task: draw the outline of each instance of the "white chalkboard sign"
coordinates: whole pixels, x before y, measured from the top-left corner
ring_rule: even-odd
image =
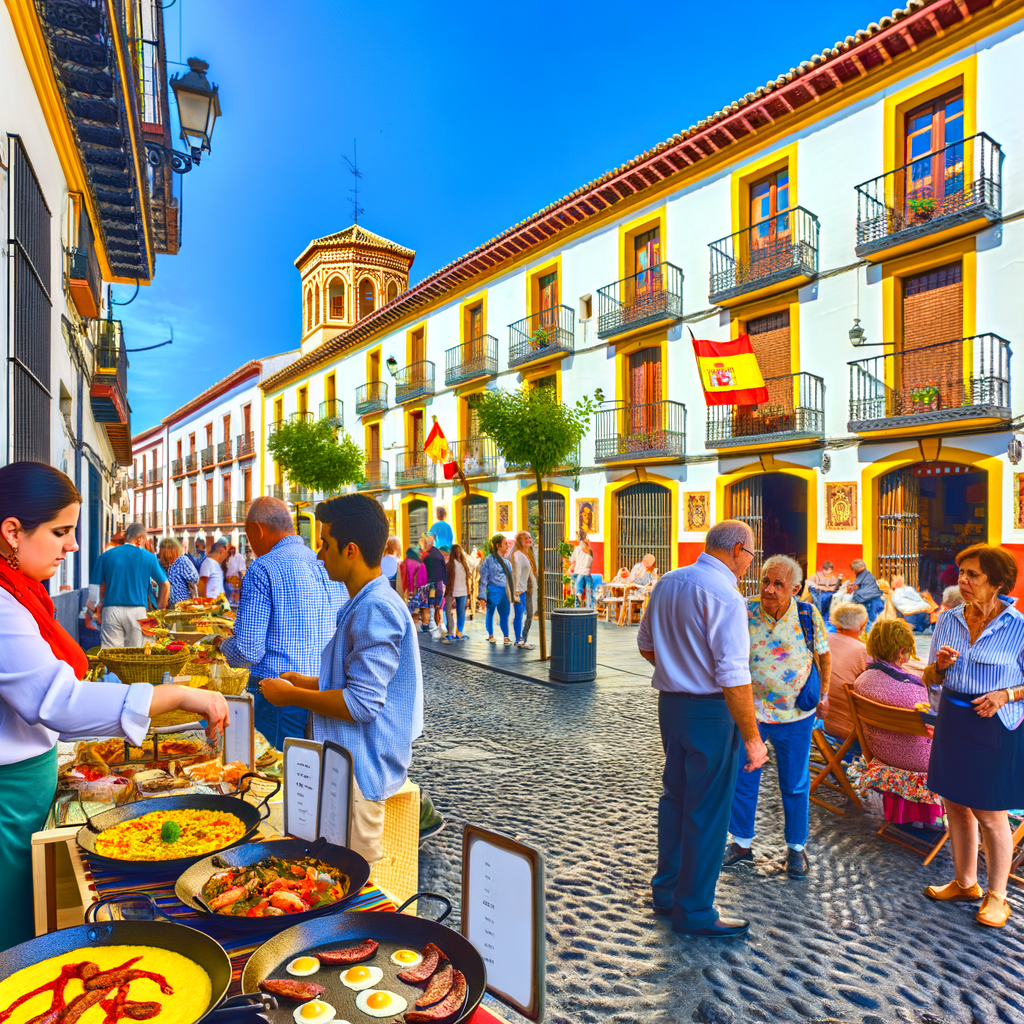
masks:
[[[544,876],[542,855],[536,850],[503,835],[470,824],[465,827],[463,842],[462,907],[462,933],[479,951],[486,965],[488,990],[529,1019],[539,1021],[544,1015],[546,977]]]
[[[229,713],[229,723],[224,735],[224,757],[225,763],[240,761],[250,769],[254,767],[255,759],[254,700],[250,693],[238,696],[225,695]]]
[[[349,847],[353,781],[352,756],[348,750],[327,739],[323,744],[318,836],[326,838],[331,844]]]
[[[318,815],[323,752],[322,743],[287,737],[284,744],[284,764],[283,768],[284,788],[283,821],[285,833],[312,842],[318,838],[319,830]]]

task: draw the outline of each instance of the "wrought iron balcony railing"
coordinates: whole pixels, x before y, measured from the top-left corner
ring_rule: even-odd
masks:
[[[435,364],[431,361],[422,360],[411,364],[398,370],[395,374],[395,401],[397,405],[435,394]]]
[[[254,431],[248,431],[250,432],[237,435],[236,442],[236,457],[239,459],[250,457],[255,454]]]
[[[356,414],[360,416],[387,409],[388,397],[388,384],[383,381],[371,381],[356,389],[356,395],[355,406]]]
[[[162,477],[159,470],[151,468],[147,472],[146,482],[150,485],[161,481]]]
[[[858,206],[856,254],[862,256],[911,241],[916,238],[982,218],[991,222],[999,219],[1001,212],[1001,147],[984,133],[978,133],[856,187]]]
[[[515,367],[541,359],[560,356],[574,351],[574,337],[575,311],[567,306],[561,305],[540,312],[509,325],[509,368]]]
[[[282,485],[267,485],[267,494],[268,496],[277,498],[282,501],[287,500],[287,489]]]
[[[134,523],[146,526],[146,513],[137,513],[133,515],[133,523]]]
[[[268,430],[268,434],[273,434],[283,426],[287,421],[283,419],[272,421],[269,425]]]
[[[682,296],[683,274],[679,268],[667,262],[663,262],[632,276],[598,289],[598,337],[603,339],[665,321],[678,321],[682,316]]]
[[[818,218],[803,207],[794,207],[715,242],[709,244],[711,262],[709,302],[720,303],[747,293],[797,278],[814,278],[818,272],[819,226]]]
[[[320,403],[320,419],[325,419],[330,421],[332,425],[340,429],[344,427],[343,410],[343,404],[341,400],[335,399],[328,399]]]
[[[192,453],[185,457],[185,469],[186,473],[190,473],[197,472],[199,468],[199,457],[198,453]]]
[[[451,442],[449,446],[455,462],[459,465],[465,477],[494,476],[498,473],[498,452],[494,442],[490,437],[479,436]]]
[[[215,450],[214,446],[210,445],[201,450],[200,457],[201,465],[204,469],[211,466],[215,463]]]
[[[396,486],[433,486],[436,482],[436,465],[424,451],[409,450],[396,453]]]
[[[197,525],[197,509],[194,507],[185,508],[185,525]]]
[[[386,460],[367,460],[365,467],[365,481],[356,484],[359,491],[385,490],[389,488],[389,464]]]
[[[178,458],[171,461],[171,476],[174,477],[184,475],[184,459]]]
[[[314,492],[303,488],[297,488],[293,489],[289,489],[287,500],[295,504],[299,503],[306,504],[312,504],[314,500]]]
[[[598,463],[635,461],[653,458],[682,458],[686,452],[686,407],[682,403],[664,400],[659,402],[636,404],[623,403],[597,412],[595,418],[595,458]]]
[[[446,350],[445,357],[445,385],[450,386],[481,377],[497,375],[498,369],[498,339],[491,335],[483,335]]]
[[[581,451],[578,446],[570,455],[566,462],[555,467],[554,471],[555,475],[574,474],[579,468],[581,464]],[[505,461],[505,473],[518,474],[530,472],[530,467],[527,465],[521,465],[507,459]]]
[[[177,526],[181,526],[185,524],[185,517],[186,509],[172,509],[172,525]]]
[[[999,420],[1010,420],[1010,343],[996,334],[984,334],[947,342],[898,351],[850,362],[850,395],[849,428],[852,432],[980,418]]]
[[[298,421],[312,422],[315,418],[313,412],[306,410],[300,410],[292,413],[289,418],[289,422],[300,422]]]
[[[216,520],[218,524],[226,525],[235,521],[233,517],[234,505],[231,501],[226,502],[221,502],[217,504]]]
[[[234,521],[240,523],[244,523],[252,503],[251,499],[247,500],[238,500],[235,504],[235,516]]]
[[[210,505],[204,504],[199,506],[198,513],[198,521],[202,524],[213,524],[214,520],[213,518],[215,510],[215,506],[211,504]]]
[[[102,281],[97,256],[90,248],[72,247],[69,252],[68,275],[71,287],[73,301],[83,316],[98,316],[101,306]],[[87,294],[83,296],[79,290],[83,288],[87,290]]]
[[[233,461],[232,448],[232,442],[229,440],[217,444],[217,462],[220,463]]]
[[[751,406],[720,405],[707,407],[706,447],[727,447],[740,444],[764,444],[774,441],[818,437],[824,434],[824,399],[825,387],[822,378],[808,373],[798,373],[766,379],[765,383],[768,393],[767,402]]]
[[[160,529],[163,525],[163,515],[162,511],[149,512],[147,526],[151,529]]]

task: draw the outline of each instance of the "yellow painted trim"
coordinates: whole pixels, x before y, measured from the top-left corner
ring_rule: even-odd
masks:
[[[667,207],[663,205],[658,209],[649,211],[641,216],[630,221],[620,224],[618,233],[619,269],[618,280],[623,280],[628,277],[632,277],[634,272],[631,267],[629,257],[632,253],[632,245],[635,237],[657,227],[659,231],[661,258],[662,262],[667,261],[667,235],[666,231],[667,215]]]
[[[513,533],[528,529],[528,498],[537,492],[536,483],[532,482],[519,489],[516,493],[516,502],[518,514],[518,528],[511,531]],[[570,491],[566,487],[543,480],[543,491],[548,492],[554,492],[564,497],[565,501],[565,540],[570,541],[573,537],[573,514]]]
[[[658,348],[661,366],[662,388],[662,400],[668,399],[669,384],[668,365],[669,346],[667,332],[663,329],[652,333],[661,337],[648,335],[626,342],[620,342],[616,344],[615,396],[617,407],[624,411],[629,401],[629,356],[647,348]]]
[[[432,495],[420,492],[414,491],[403,495],[399,503],[397,523],[402,540],[403,558],[404,552],[413,544],[410,536],[409,511],[408,507],[411,502],[419,500],[426,502],[428,510],[428,526],[434,522],[434,501]]]
[[[604,551],[604,576],[610,579],[621,567],[612,565],[611,557],[618,547],[618,515],[616,495],[619,491],[641,482],[650,482],[667,488],[670,492],[671,523],[670,532],[671,570],[678,567],[679,525],[679,481],[651,473],[638,468],[636,475],[630,474],[605,485],[604,492],[605,522],[603,535]],[[662,573],[668,570],[664,567],[658,566]]]
[[[561,358],[553,367],[546,363],[541,365],[529,364],[521,368],[521,375],[523,379],[523,385],[527,387],[536,387],[539,380],[549,376],[556,376],[556,398],[558,403],[562,404],[562,381]]]
[[[994,417],[980,417],[975,418],[934,423],[917,424],[895,428],[857,431],[857,436],[874,439],[883,438],[905,438],[908,434],[926,436],[936,435],[947,436],[952,432],[956,433],[1001,425],[1005,425],[1005,421]]]
[[[713,449],[719,456],[730,455],[736,455],[745,453],[753,455],[758,451],[775,451],[815,447],[806,437],[795,440],[783,440],[772,442],[761,441],[755,444],[730,447],[717,446]],[[905,429],[898,432],[905,435]]]
[[[526,300],[527,316],[532,316],[539,312],[539,278],[552,273],[557,273],[558,296],[559,305],[565,304],[564,287],[564,277],[562,271],[562,253],[558,252],[556,256],[529,272],[526,277]]]
[[[265,493],[265,468],[267,460],[266,442],[267,438],[268,428],[266,417],[266,409],[267,397],[261,390],[260,420],[261,426],[260,446],[258,495],[262,497]]]
[[[881,477],[890,472],[922,461],[920,447],[914,445],[898,452],[890,454],[864,466],[861,477],[862,551],[862,557],[872,572],[876,571],[875,559],[877,542],[876,529],[879,483]],[[999,457],[943,445],[939,457],[941,461],[965,464],[986,472],[988,477],[987,506],[987,544],[1002,545],[1003,487],[1003,460]]]
[[[465,502],[465,490],[457,481],[453,481],[457,488],[457,494],[453,494],[451,511],[449,519],[457,542],[461,545],[460,535],[462,506]],[[487,518],[488,527],[487,531],[488,537],[493,536],[494,532],[494,504],[495,496],[489,492],[470,486],[470,497],[486,497],[488,509]]]
[[[750,226],[750,215],[749,188],[753,184],[769,175],[785,168],[789,169],[789,209],[799,205],[797,185],[798,142],[795,141],[774,151],[764,153],[735,170],[731,177],[732,234],[738,232]]]
[[[427,319],[422,319],[409,327],[406,331],[405,359],[404,366],[409,367],[413,362],[412,353],[413,335],[418,331],[422,330],[423,334],[423,344],[424,358],[426,358],[427,346]]]
[[[369,383],[374,379],[371,375],[372,356],[375,352],[378,356],[377,365],[378,380],[382,379],[381,375],[384,369],[384,364],[382,350],[382,343],[379,342],[366,350],[365,357],[365,378],[364,383]],[[342,365],[340,359],[336,366]]]
[[[461,301],[459,312],[460,320],[460,328],[459,332],[460,344],[464,345],[467,341],[467,331],[468,313],[471,308],[477,305],[481,305],[484,334],[488,334],[487,303],[488,291],[484,289],[474,293]]]
[[[796,374],[801,372],[800,325],[800,303],[796,292],[791,292],[749,306],[730,319],[730,336],[733,341],[747,331],[747,325],[750,320],[774,313],[778,313],[788,308],[790,316],[790,353],[791,373]],[[799,404],[799,381],[794,379],[795,401]]]
[[[738,296],[718,301],[716,304],[724,308],[734,309],[750,302],[755,302],[801,287],[815,279],[808,275],[800,274]]]
[[[923,251],[929,251],[935,247],[966,236],[973,235],[987,227],[990,223],[985,217],[979,217],[973,220],[890,248],[883,249],[864,256],[865,260],[876,264]]]

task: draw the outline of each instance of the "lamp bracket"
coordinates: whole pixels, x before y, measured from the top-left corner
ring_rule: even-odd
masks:
[[[173,150],[151,141],[147,140],[145,144],[147,162],[154,167],[170,166],[173,172],[180,174],[186,173],[192,169],[193,165],[199,163],[199,151],[193,147],[191,156]]]

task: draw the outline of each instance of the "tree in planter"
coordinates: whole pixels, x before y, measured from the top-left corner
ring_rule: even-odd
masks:
[[[535,479],[538,502],[537,558],[539,569],[537,612],[539,620],[540,660],[547,660],[543,580],[544,548],[543,477],[552,475],[556,468],[570,464],[598,405],[589,396],[578,400],[573,407],[559,403],[553,389],[524,387],[515,390],[500,389],[488,390],[481,395],[477,406],[480,430],[493,441],[507,463],[531,470]]]
[[[336,491],[348,484],[363,482],[365,478],[365,454],[347,432],[341,431],[327,419],[309,420],[301,418],[293,422],[284,423],[270,435],[267,445],[268,451],[285,472],[292,485],[326,493]]]

